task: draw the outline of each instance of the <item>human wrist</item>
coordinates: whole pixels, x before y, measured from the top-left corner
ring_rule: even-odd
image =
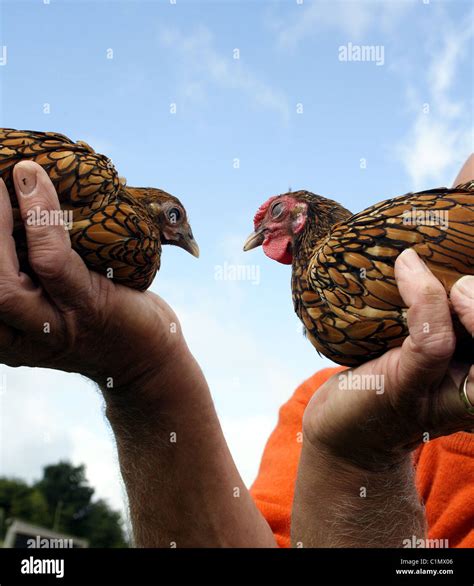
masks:
[[[106,415],[116,434],[125,437],[146,441],[147,436],[155,438],[158,433],[165,433],[165,429],[175,429],[177,421],[190,414],[198,411],[205,420],[208,412],[213,412],[213,404],[207,383],[199,366],[182,338],[167,355],[159,354],[155,361],[151,360],[124,385],[113,389],[102,389],[106,407]],[[161,422],[157,428],[157,421]]]
[[[87,336],[93,340],[95,351],[89,343],[88,351],[92,365],[91,372],[82,372],[96,382],[106,397],[123,395],[145,388],[150,380],[165,372],[169,364],[176,360],[179,355],[184,353],[186,345],[178,318],[169,305],[156,295],[146,292],[138,296],[130,296],[122,287],[108,299],[104,317],[91,325],[92,335]]]
[[[412,458],[411,451],[390,451],[381,449],[380,451],[368,451],[363,453],[366,449],[362,446],[358,447],[351,445],[345,449],[343,445],[337,447],[329,445],[313,435],[309,438],[307,433],[303,430],[303,448],[318,468],[339,471],[340,475],[346,478],[357,478],[374,476],[379,478],[383,475],[397,474],[408,466],[411,466]]]
[[[416,490],[414,468],[409,455],[395,463],[370,469],[358,465],[344,457],[335,455],[323,445],[316,445],[303,439],[303,447],[295,490],[291,531],[293,547],[402,547],[403,540],[413,536],[422,537],[426,531],[424,510]]]
[[[410,445],[402,442],[396,443],[392,433],[385,434],[383,428],[385,424],[380,421],[380,431],[378,435],[375,428],[365,428],[363,423],[357,424],[350,420],[352,415],[341,416],[339,421],[333,421],[333,414],[325,414],[323,418],[319,412],[320,406],[315,410],[311,402],[304,413],[303,422],[303,437],[307,446],[312,446],[314,451],[321,457],[340,462],[346,467],[379,473],[396,467],[409,459],[411,451],[416,448],[416,444]]]
[[[187,370],[188,363],[193,359],[183,337],[180,335],[173,344],[166,348],[150,348],[147,354],[123,360],[121,366],[112,367],[107,370],[103,369],[94,379],[101,390],[107,403],[125,403],[131,400],[135,402],[142,400],[146,401],[150,395],[155,399],[162,396],[171,387],[176,386],[176,380],[179,375]],[[121,358],[119,354],[116,359],[119,365]]]

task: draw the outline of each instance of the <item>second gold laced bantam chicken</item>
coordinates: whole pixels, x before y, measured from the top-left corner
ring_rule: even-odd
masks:
[[[267,256],[281,263],[292,264],[292,289],[294,308],[304,326],[307,336],[318,352],[341,365],[354,366],[379,356],[389,349],[401,345],[408,334],[405,305],[398,291],[394,274],[395,259],[405,249],[412,246],[449,293],[455,281],[465,275],[474,275],[474,181],[452,189],[442,188],[416,193],[411,193],[379,203],[355,215],[336,202],[307,191],[290,192],[270,198],[258,210],[254,219],[254,231],[243,246],[246,251],[261,245]],[[456,351],[459,356],[473,358],[473,340],[459,323],[454,322],[458,341]]]
[[[62,134],[50,132],[22,131],[4,128],[0,132],[0,176],[5,182],[12,204],[14,216],[14,236],[22,271],[29,272],[24,225],[20,215],[13,182],[13,168],[19,162],[25,160],[35,161],[45,169],[57,190],[63,216],[45,219],[39,210],[36,216],[25,220],[35,222],[61,221],[70,232],[72,245],[91,269],[101,273],[126,286],[143,291],[150,286],[160,266],[162,244],[177,245],[195,256],[199,256],[199,248],[193,236],[184,206],[177,198],[160,189],[131,187],[118,175],[110,159],[96,152],[84,141],[74,142]]]

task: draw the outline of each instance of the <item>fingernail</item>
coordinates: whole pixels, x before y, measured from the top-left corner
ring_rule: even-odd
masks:
[[[428,270],[426,265],[420,258],[414,249],[410,248],[405,250],[401,253],[399,257],[407,269],[413,272],[419,273]]]
[[[37,175],[36,170],[26,167],[24,168],[21,168],[19,175],[19,186],[20,192],[22,196],[26,196],[30,195],[33,191],[36,185],[37,179]]]
[[[474,299],[474,276],[468,275],[464,276],[454,283],[452,289],[456,288],[460,293],[470,299]]]

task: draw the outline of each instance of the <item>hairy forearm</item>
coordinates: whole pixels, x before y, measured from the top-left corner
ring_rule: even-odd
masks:
[[[413,466],[409,457],[392,467],[385,467],[377,471],[368,471],[329,455],[306,441],[303,446],[295,492],[292,519],[292,544],[296,547],[403,547],[403,539],[424,538],[426,530],[424,511],[415,488]]]
[[[127,489],[136,545],[142,547],[274,547],[275,543],[271,530],[255,505],[236,468],[225,441],[204,376],[183,341],[174,357],[165,364],[158,374],[124,389],[104,393],[107,405],[107,415],[115,434],[122,473]]]

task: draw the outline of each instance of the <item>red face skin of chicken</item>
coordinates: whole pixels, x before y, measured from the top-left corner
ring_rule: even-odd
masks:
[[[254,225],[255,233],[263,233],[264,237],[262,245],[265,254],[270,258],[284,264],[291,264],[293,259],[292,244],[295,236],[303,230],[306,220],[307,204],[294,198],[290,195],[270,197],[258,210],[254,218]]]

